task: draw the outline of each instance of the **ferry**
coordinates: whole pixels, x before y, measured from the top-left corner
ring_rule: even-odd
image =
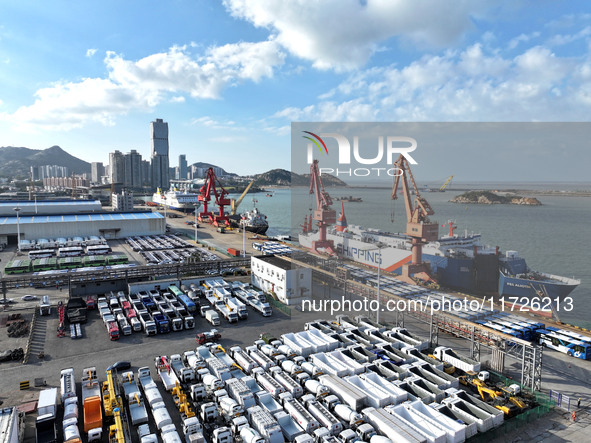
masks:
[[[191,212],[200,206],[199,197],[199,193],[185,190],[179,190],[178,188],[172,187],[169,191],[163,193],[159,187],[153,195],[151,201],[146,203],[150,206],[164,206],[169,209],[187,212]]]

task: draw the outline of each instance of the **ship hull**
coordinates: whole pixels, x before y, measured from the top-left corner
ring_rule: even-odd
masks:
[[[499,272],[499,283],[498,292],[501,296],[524,297],[530,299],[548,297],[553,300],[557,299],[564,299],[578,286],[580,282],[576,280],[563,278],[556,276],[547,276],[560,280],[550,281],[541,281],[506,275],[502,272]]]
[[[442,286],[458,290],[482,292],[497,292],[501,295],[532,298],[541,296],[535,290],[552,298],[564,298],[581,283],[577,280],[545,274],[549,278],[542,281],[534,281],[510,277],[501,273],[499,255],[491,253],[450,257],[439,251],[437,245],[445,242],[441,238],[440,241],[423,246],[423,260],[430,264],[432,275],[436,276]],[[376,243],[364,241],[355,236],[328,232],[327,239],[333,241],[338,256],[375,268],[379,266],[384,271],[400,274],[404,265],[411,262],[412,256],[409,243],[402,236],[394,234],[390,236],[391,243],[378,249]],[[299,242],[303,247],[312,248],[313,241],[318,240],[318,233],[308,233],[299,235]],[[525,267],[525,261],[521,264]]]

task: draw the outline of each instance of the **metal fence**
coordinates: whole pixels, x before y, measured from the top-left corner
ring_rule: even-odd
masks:
[[[291,316],[291,308],[290,308],[286,305],[274,299],[271,295],[267,294],[266,295],[267,301],[268,301],[270,305],[287,315]]]
[[[554,403],[555,407],[563,409],[567,411],[571,411],[571,408],[576,410],[576,400],[572,399],[568,396],[561,393],[557,391],[550,390],[549,394],[550,400]]]

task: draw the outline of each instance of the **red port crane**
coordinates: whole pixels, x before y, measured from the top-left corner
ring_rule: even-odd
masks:
[[[431,280],[429,263],[422,263],[422,246],[428,242],[438,240],[438,223],[429,221],[429,216],[434,214],[434,211],[426,200],[421,196],[411,171],[409,163],[402,154],[394,164],[394,168],[402,172],[395,176],[393,186],[392,199],[396,200],[400,182],[402,182],[402,194],[403,194],[407,217],[406,234],[411,238],[412,252],[412,260],[410,264],[403,265],[402,272],[402,278],[407,281],[412,281],[411,275],[427,280]],[[414,202],[412,201],[410,185],[411,185],[415,195]]]
[[[333,202],[329,194],[325,191],[318,166],[318,160],[314,160],[310,168],[310,194],[315,194],[316,200],[316,207],[311,218],[316,221],[319,228],[319,235],[318,240],[312,242],[312,250],[318,253],[320,248],[325,250],[321,252],[326,252],[332,255],[336,255],[334,248],[334,244],[332,240],[327,240],[326,235],[327,226],[336,223],[336,211],[330,208]]]
[[[223,187],[217,178],[213,169],[210,167],[207,171],[205,183],[201,188],[198,200],[203,203],[203,209],[199,214],[198,219],[202,222],[210,222],[215,226],[226,225],[230,224],[228,216],[224,212],[224,206],[230,205],[231,201],[227,198],[228,192]],[[211,200],[212,193],[215,197],[215,201],[219,208],[219,214],[216,214],[208,210],[208,205]],[[216,182],[218,183],[219,191],[216,187]]]

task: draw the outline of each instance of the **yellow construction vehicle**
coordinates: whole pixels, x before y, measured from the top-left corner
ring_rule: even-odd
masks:
[[[115,424],[110,426],[109,431],[109,443],[126,443],[125,435],[122,418],[121,417],[121,413],[119,408],[115,408],[113,411],[114,418],[115,420]]]
[[[122,407],[122,400],[119,395],[117,387],[111,370],[106,371],[107,381],[103,382],[102,387],[103,405],[106,417],[110,417],[114,415],[114,409]]]
[[[493,405],[496,408],[502,411],[509,417],[516,415],[524,410],[528,407],[527,403],[515,395],[519,393],[519,385],[513,385],[504,389],[497,389],[490,387],[486,383],[490,376],[489,371],[482,371],[478,373],[468,371],[466,375],[458,377],[459,382],[469,387],[473,390],[478,392],[482,400]]]

